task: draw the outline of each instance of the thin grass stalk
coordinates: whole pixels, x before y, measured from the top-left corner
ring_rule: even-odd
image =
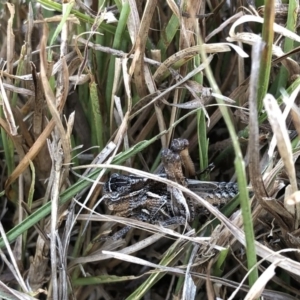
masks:
[[[217,97],[216,99],[219,105],[220,104],[219,108],[221,112],[229,132],[233,145],[236,157],[234,163],[236,171],[239,190],[242,213],[246,240],[247,265],[249,269],[253,268],[253,271],[249,275],[249,285],[252,286],[258,278],[258,270],[256,266],[257,260],[256,261],[255,241],[249,197],[249,194],[247,188],[247,184],[245,168],[242,154],[239,143],[237,134],[236,133],[227,108],[224,102],[221,97]],[[221,96],[221,93],[217,84],[213,76],[210,66],[208,65],[205,70],[208,79],[211,87],[213,89],[214,93]],[[200,51],[202,59],[205,62],[207,58],[206,54],[202,48],[200,48]]]
[[[197,132],[198,140],[199,154],[200,170],[203,170],[207,168],[208,164],[208,149],[209,143],[207,137],[207,132],[206,128],[207,128],[206,118],[205,114],[203,110],[199,110],[197,114]],[[202,85],[203,83],[203,73],[199,73],[194,76],[194,80],[198,83]],[[201,65],[201,60],[200,55],[196,55],[194,58],[194,62],[197,67]],[[198,33],[197,36],[200,36],[200,33]],[[196,28],[199,26],[195,27]],[[198,43],[199,45],[199,40]],[[205,179],[207,178],[202,178]]]
[[[50,245],[51,270],[52,293],[51,295],[54,300],[58,300],[58,284],[57,269],[58,264],[57,249],[57,228],[58,218],[57,218],[59,203],[59,185],[61,177],[61,170],[63,158],[62,157],[62,153],[59,153],[61,150],[55,140],[53,143],[48,142],[48,147],[51,154],[52,163],[54,171],[54,181],[52,186],[51,197],[51,222]]]
[[[96,285],[105,284],[120,283],[127,284],[124,282],[128,282],[128,280],[138,280],[140,276],[135,276],[131,275],[125,276],[105,275],[99,275],[97,276],[92,276],[77,278],[73,280],[72,281],[72,286],[76,287],[80,286],[85,287],[89,285]]]
[[[86,239],[86,235],[84,235],[82,234],[85,227],[85,222],[81,222],[80,227],[80,229],[78,233],[78,238],[76,239],[74,247],[72,253],[72,257],[77,257],[81,255],[84,256],[86,251],[85,250],[82,254],[81,248],[82,250],[82,245],[85,244]],[[74,271],[73,269],[71,275],[70,273],[71,279],[71,281],[74,282],[74,280],[78,279],[79,276],[81,271],[80,268],[81,267],[76,267]]]
[[[199,151],[200,171],[206,168],[208,164],[208,142],[207,138],[205,113],[200,109],[197,113],[197,129],[198,143]],[[180,276],[177,282],[175,291],[175,295],[179,296],[181,290],[186,279],[182,276]],[[193,245],[190,245],[184,259],[184,264],[187,265],[189,261],[191,253],[192,253]],[[203,84],[203,76],[200,72],[192,78],[199,84]],[[194,63],[196,67],[200,66],[201,62],[200,55],[196,55],[194,58]],[[198,220],[193,221],[193,226],[198,226]]]
[[[4,261],[7,265],[17,281],[24,292],[29,293],[29,291],[22,276],[18,265],[14,255],[13,251],[6,238],[4,229],[1,222],[0,223],[0,234],[3,238],[7,247],[7,256],[1,251],[1,253],[0,253],[2,261]],[[5,257],[10,257],[11,263],[7,258]],[[1,291],[2,293],[3,289],[1,286]],[[0,285],[3,285],[2,281]],[[9,299],[13,299],[11,298],[6,298]],[[15,296],[14,299],[16,299]]]
[[[33,200],[35,188],[34,189],[35,181],[36,177],[34,164],[31,161],[30,163],[30,168],[31,170],[32,178],[28,195],[27,204],[28,207],[30,211],[31,211]],[[26,230],[23,234],[23,253],[26,253],[27,241],[28,232]]]
[[[93,120],[91,124],[93,128],[92,133],[94,133],[94,137],[92,137],[92,139],[100,149],[104,149],[104,142],[103,135],[105,131],[103,127],[103,121],[100,107],[99,103],[97,87],[96,83],[93,80],[89,85],[90,93],[91,109],[92,107],[91,112]]]
[[[6,30],[7,38],[7,43],[6,47],[7,55],[7,60],[6,69],[8,74],[13,74],[13,58],[15,50],[15,36],[13,32],[13,22],[15,14],[15,5],[8,3],[6,3],[10,15],[8,21]],[[1,134],[4,151],[6,164],[8,169],[8,173],[9,175],[13,172],[15,164],[14,163],[14,146],[12,141],[8,135],[1,126]],[[7,97],[7,105],[11,105],[11,92],[7,91],[5,95],[3,91],[3,96],[0,92],[0,99],[2,104]],[[5,111],[5,105],[1,105],[0,112],[0,117],[6,120]],[[7,83],[11,84],[13,79],[7,78]],[[17,201],[17,195],[13,195],[13,201]],[[9,124],[9,120],[5,121]],[[2,86],[2,81],[1,84]]]

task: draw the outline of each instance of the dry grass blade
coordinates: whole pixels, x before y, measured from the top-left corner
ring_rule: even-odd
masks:
[[[62,90],[61,97],[57,99],[57,103],[54,95],[52,90],[51,90],[47,76],[46,57],[46,43],[48,35],[46,31],[45,25],[44,28],[43,37],[41,43],[41,53],[40,51],[41,59],[41,78],[45,95],[47,102],[48,107],[51,113],[57,127],[59,131],[59,138],[61,139],[64,152],[64,162],[67,166],[70,161],[70,153],[71,151],[70,146],[70,142],[66,138],[66,134],[59,113],[63,108],[67,97],[68,87],[68,82],[62,82],[57,88]],[[63,63],[63,72],[62,70],[63,75],[62,77],[68,78],[68,74],[65,63]],[[63,87],[60,86],[63,85]]]
[[[61,175],[62,170],[63,154],[62,150],[59,146],[54,140],[53,143],[48,142],[49,151],[52,161],[53,185],[52,183],[51,202],[52,202],[51,209],[51,225],[50,248],[51,262],[52,276],[53,294],[53,298],[58,299],[58,282],[56,272],[58,265],[57,252],[57,242],[58,238],[57,233],[57,225],[58,221],[57,217],[58,213],[58,205],[60,186],[62,174]]]
[[[249,100],[250,112],[250,139],[251,143],[249,144],[250,160],[250,171],[251,181],[255,191],[259,198],[266,197],[259,166],[259,146],[257,142],[259,133],[258,121],[257,116],[258,111],[257,104],[257,99],[259,74],[260,58],[263,47],[263,42],[261,41],[253,47],[252,52],[253,60],[251,72]]]
[[[31,296],[9,287],[7,285],[0,281],[1,296],[4,298],[5,296],[7,299],[20,300],[37,300],[37,298]]]
[[[13,32],[13,21],[15,14],[15,9],[14,5],[10,3],[6,3],[7,6],[9,11],[10,15],[9,19],[7,23],[7,53],[6,51],[7,57],[7,72],[10,74],[14,73],[13,72],[13,59],[15,44],[15,36]],[[10,80],[8,80],[8,83],[10,83]]]
[[[33,291],[37,291],[43,284],[44,283],[49,262],[49,253],[50,245],[48,241],[45,241],[41,235],[39,235],[39,236],[36,243],[36,248],[35,255],[29,269],[28,273],[27,280],[30,286]]]
[[[285,124],[285,120],[283,115],[280,110],[276,101],[270,94],[265,96],[264,103],[269,119],[271,125],[276,138],[277,144],[278,149],[284,164],[286,172],[287,172],[291,186],[287,190],[286,199],[286,203],[292,204],[295,208],[293,211],[293,215],[295,218],[295,229],[299,228],[300,214],[300,205],[298,201],[294,201],[287,196],[297,192],[298,190],[296,177],[296,173],[292,151],[292,147],[289,138]],[[298,197],[293,197],[296,199]],[[291,212],[291,209],[288,210]]]
[[[19,284],[22,288],[24,292],[28,292],[29,291],[22,276],[21,275],[18,265],[14,257],[12,250],[6,237],[6,235],[3,227],[1,223],[0,224],[0,231],[1,235],[4,239],[6,244],[6,248],[11,259],[12,263],[12,265],[7,259],[1,249],[1,255],[3,260],[8,266],[11,270],[12,274],[14,274],[15,278]]]
[[[5,91],[1,78],[0,79],[0,84],[1,96],[3,103],[3,109],[5,117],[7,121],[7,123],[10,129],[10,134],[12,135],[16,135],[17,133],[17,129],[15,123],[14,116],[13,116],[11,107],[9,101],[7,97],[7,93]]]
[[[275,261],[266,269],[260,277],[260,281],[259,279],[251,288],[247,294],[245,298],[246,299],[250,300],[251,299],[256,299],[260,297],[264,290],[265,286],[270,279],[275,276],[275,268],[277,267],[278,261]],[[233,300],[236,295],[238,290],[237,288],[236,291],[230,296],[229,300]]]
[[[120,253],[129,254],[133,254],[136,252],[146,248],[161,239],[162,235],[160,234],[155,234],[151,236],[141,241],[140,241],[133,245],[124,248],[119,251]],[[108,259],[111,257],[107,255],[106,255],[101,252],[102,253],[94,253],[88,256],[83,257],[79,257],[75,259],[70,263],[69,268],[71,268],[77,265],[78,264],[83,264],[91,262],[96,262]],[[88,218],[82,215],[81,214],[78,218],[78,220],[85,220]],[[123,244],[122,240],[117,242],[116,248],[118,248],[120,243]],[[112,250],[113,246],[113,245],[109,244],[109,249]],[[93,220],[93,217],[89,217],[89,219]],[[102,219],[107,220],[107,217]],[[101,218],[98,218],[94,220],[97,220]]]
[[[227,26],[231,23],[243,16],[243,12],[239,12],[228,19],[224,22],[217,28],[208,35],[206,36],[205,41],[206,43],[209,40],[219,32],[221,32]]]
[[[138,94],[142,97],[147,96],[147,91],[145,79],[144,68],[144,58],[146,42],[148,37],[148,32],[150,28],[150,24],[156,7],[157,0],[152,0],[154,1],[147,0],[140,26],[139,27],[139,31],[137,37],[135,41],[135,46],[133,50],[135,54],[129,71],[130,75],[134,74],[136,82],[136,86]]]
[[[34,92],[30,90],[23,88],[19,88],[15,86],[7,84],[2,82],[3,85],[5,89],[10,91],[16,93],[22,94],[28,96],[33,96],[34,94]]]
[[[145,260],[140,259],[136,257],[127,255],[122,253],[119,253],[108,251],[103,250],[102,252],[110,257],[116,258],[122,260],[141,265],[146,266],[157,269],[158,272],[169,272],[177,274],[185,274],[185,271],[180,268],[176,268],[166,267],[164,266],[151,263]]]
[[[183,289],[182,294],[182,299],[194,299],[196,294],[196,286],[194,282],[190,273],[190,270],[194,260],[195,260],[195,256],[196,256],[199,249],[199,245],[194,245],[191,256],[190,257],[189,262],[186,269],[185,280]]]
[[[9,195],[9,188],[10,186],[29,165],[30,161],[34,160],[34,159],[38,154],[46,142],[46,140],[51,133],[55,125],[55,124],[54,120],[51,120],[48,124],[44,130],[21,161],[19,163],[17,167],[16,167],[11,175],[7,180],[5,186],[6,191]]]

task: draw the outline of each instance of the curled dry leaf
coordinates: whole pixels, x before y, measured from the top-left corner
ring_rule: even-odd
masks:
[[[233,42],[235,41],[245,43],[251,45],[258,43],[262,39],[259,35],[251,33],[246,32],[236,33],[235,31],[238,26],[246,22],[254,22],[263,23],[262,17],[256,16],[247,15],[240,18],[236,21],[234,23],[230,29],[229,34],[227,41]],[[286,54],[282,50],[282,48],[273,44],[272,51],[273,55],[277,57],[285,57],[282,59],[282,63],[287,69],[289,71],[290,77],[295,74],[299,74],[299,67],[298,63],[289,57],[286,57]],[[300,37],[293,32],[275,23],[273,27],[274,31],[282,35],[298,42],[300,41]]]
[[[252,22],[263,23],[264,21],[264,19],[258,16],[246,15],[236,20],[230,29],[229,34],[229,35],[232,39],[236,39],[236,38],[238,35],[235,31],[238,26],[247,22]],[[274,22],[273,29],[274,31],[282,35],[298,42],[300,42],[300,36],[293,32],[275,23]]]

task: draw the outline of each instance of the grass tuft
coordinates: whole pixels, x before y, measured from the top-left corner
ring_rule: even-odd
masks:
[[[299,298],[299,238],[300,212],[298,182],[299,133],[300,129],[298,101],[299,87],[299,3],[295,1],[280,5],[268,0],[262,7],[240,6],[234,1],[211,2],[194,0],[176,1],[93,1],[88,5],[84,2],[72,0],[63,4],[50,0],[26,1],[22,3],[14,0],[9,3],[0,3],[0,94],[1,202],[0,248],[2,263],[0,298],[27,299],[205,299],[256,299],[276,294],[286,299]],[[102,186],[113,172],[143,176],[174,186],[208,213],[196,219],[190,232],[174,227],[167,228],[112,214],[102,198]],[[219,210],[185,187],[158,176],[161,150],[169,146],[171,140],[179,137],[189,139],[189,149],[197,171],[197,179],[215,181],[237,181],[240,194]],[[96,239],[115,232],[126,225],[133,227],[122,240],[93,243]]]

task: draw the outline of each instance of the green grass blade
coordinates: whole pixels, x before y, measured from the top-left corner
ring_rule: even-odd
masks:
[[[259,76],[259,83],[257,100],[258,102],[258,114],[262,110],[263,106],[262,102],[267,92],[269,83],[270,73],[271,68],[272,50],[274,36],[274,32],[273,28],[275,12],[274,5],[274,0],[266,0],[265,7],[264,21],[262,31],[262,39],[265,43],[261,58],[261,62]]]
[[[96,141],[96,145],[101,149],[105,148],[104,147],[103,142],[103,135],[104,131],[103,124],[102,116],[99,103],[97,87],[96,83],[94,81],[89,84],[90,92],[91,108],[91,112],[93,117],[93,121],[92,124],[93,128],[92,132],[95,132],[95,137],[91,139],[95,141]]]
[[[50,46],[52,46],[56,40],[67,20],[70,14],[75,2],[76,1],[73,0],[63,5],[66,5],[62,18],[55,30],[53,35],[50,41]]]
[[[128,2],[125,2],[122,7],[120,17],[115,34],[112,48],[115,49],[120,50],[124,32],[126,27],[127,21],[130,11],[130,6]],[[116,57],[112,56],[111,57],[108,70],[107,80],[106,97],[107,108],[111,107],[112,92],[114,81],[115,62],[115,58]]]
[[[249,276],[249,283],[251,287],[254,284],[258,277],[258,270],[256,266],[257,260],[256,261],[255,241],[249,197],[249,193],[247,189],[247,183],[244,162],[237,135],[236,133],[227,108],[224,102],[221,98],[216,97],[217,102],[220,104],[219,108],[221,112],[231,137],[236,157],[234,162],[237,178],[240,195],[241,206],[243,218],[246,241],[247,265],[249,269],[253,268],[253,270]],[[210,86],[215,94],[222,95],[212,73],[210,66],[207,66],[205,70]],[[202,48],[200,50],[201,56],[203,61],[205,62],[207,58],[205,53]]]

